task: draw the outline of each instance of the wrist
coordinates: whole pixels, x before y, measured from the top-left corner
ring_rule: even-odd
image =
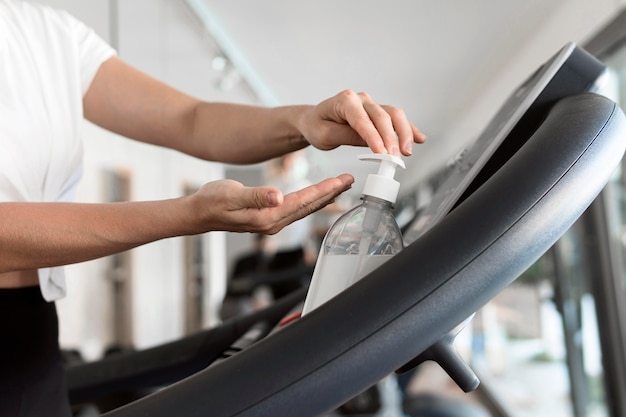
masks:
[[[287,107],[287,118],[290,128],[290,132],[288,136],[291,145],[293,145],[293,150],[301,149],[310,145],[308,138],[307,128],[309,124],[308,119],[315,106],[310,105],[295,105]]]
[[[178,235],[193,235],[208,232],[207,228],[208,218],[206,210],[202,208],[204,204],[200,201],[200,197],[195,193],[175,199],[175,205],[174,216],[176,216],[180,229]]]

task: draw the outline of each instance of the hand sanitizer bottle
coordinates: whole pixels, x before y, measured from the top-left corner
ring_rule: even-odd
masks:
[[[394,179],[397,166],[405,168],[404,162],[399,157],[387,154],[368,154],[359,156],[359,160],[380,162],[378,174],[369,174],[361,197],[362,203],[344,214],[331,226],[323,240],[302,314],[306,314],[332,298],[381,265],[403,249],[402,234],[393,215],[392,211],[399,189],[399,182]]]

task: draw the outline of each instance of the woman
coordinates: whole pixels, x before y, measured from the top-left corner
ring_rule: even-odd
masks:
[[[82,151],[79,128],[83,117],[106,129],[135,140],[174,149],[205,160],[242,164],[261,162],[311,145],[326,151],[342,145],[368,146],[375,152],[410,155],[413,143],[423,142],[425,138],[400,109],[375,103],[368,95],[347,90],[318,104],[271,108],[201,101],[175,90],[124,63],[93,31],[66,13],[48,7],[15,0],[0,0],[0,220],[0,416],[69,416],[59,351],[56,313],[53,301],[66,295],[62,266],[109,255],[160,239],[220,230],[272,234],[294,221],[322,208],[351,186],[353,178],[346,173],[286,195],[271,187],[246,187],[232,180],[208,182],[195,194],[174,199],[110,204],[81,204],[70,201],[81,171]]]

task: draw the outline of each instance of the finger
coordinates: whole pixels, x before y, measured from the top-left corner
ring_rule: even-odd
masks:
[[[241,193],[238,200],[238,205],[237,209],[258,208],[268,208],[280,206],[284,200],[284,196],[278,189],[271,187],[241,187]]]
[[[326,179],[316,184],[307,187],[303,189],[287,195],[285,197],[284,205],[286,209],[298,210],[305,207],[305,211],[310,211],[310,207],[319,204],[317,203],[325,204],[335,199],[338,195],[352,187],[355,178],[349,174],[342,174],[337,177]]]
[[[410,155],[412,142],[412,132],[409,133],[410,125],[403,111],[397,108],[389,106],[386,108],[376,103],[372,99],[367,93],[362,92],[357,94],[361,102],[360,106],[352,106],[358,113],[355,118],[359,118],[360,122],[352,122],[350,123],[354,128],[363,138],[374,153],[386,153],[399,156],[401,152],[398,135],[397,128],[402,132],[404,142],[411,135],[410,143],[402,148],[402,152],[406,155]],[[388,110],[392,110],[391,114]]]
[[[413,143],[423,143],[426,139],[426,137],[419,129],[409,122],[405,112],[401,109],[393,106],[383,105],[381,106],[390,116],[398,139],[400,150],[404,155],[409,156],[412,154],[412,149]]]
[[[387,153],[398,156],[400,155],[400,151],[397,134],[394,128],[393,120],[391,116],[383,107],[372,101],[365,101],[363,106],[376,129],[379,137],[380,137]]]
[[[373,102],[369,96],[365,93],[358,93],[348,90],[341,93],[344,101],[340,101],[336,110],[339,116],[343,119],[356,131],[372,150],[375,153],[388,153],[383,139],[371,117],[365,107],[364,101],[369,104]]]
[[[324,207],[333,201],[340,194],[351,188],[355,178],[348,174],[343,174],[337,177],[328,179],[321,182],[285,196],[284,202],[280,208],[285,215],[284,220],[285,225],[304,217]]]
[[[328,137],[332,138],[331,145],[328,149],[332,149],[340,145],[347,145],[361,147],[368,147],[368,144],[359,133],[357,133],[355,129],[347,124],[341,125],[334,122],[327,122],[332,124],[332,126],[328,128],[329,132]]]

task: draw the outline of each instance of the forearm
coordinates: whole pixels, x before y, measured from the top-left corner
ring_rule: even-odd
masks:
[[[84,98],[84,111],[87,118],[98,125],[124,136],[148,143],[175,149],[202,159],[239,164],[260,162],[304,147],[308,145],[299,128],[306,110],[310,110],[311,106],[296,106],[269,108],[258,106],[204,102],[182,93],[149,76],[145,75],[116,58],[111,58],[102,65]]]
[[[173,236],[189,233],[192,227],[185,222],[184,204],[182,199],[151,202],[115,203],[107,204],[43,203],[0,203],[0,250],[0,272],[15,271],[70,264],[97,258],[130,249],[142,244]]]
[[[374,152],[410,155],[413,143],[422,143],[426,137],[407,120],[403,110],[390,106],[379,106],[367,94],[346,90],[314,106],[299,105],[270,108],[258,106],[203,102],[176,90],[113,57],[102,64],[83,99],[85,117],[96,124],[121,135],[141,141],[178,150],[204,159],[238,164],[260,162],[311,145],[327,151],[342,145],[369,146]]]
[[[127,250],[143,244],[170,237],[216,231],[248,232],[269,234],[276,233],[288,224],[314,212],[325,206],[351,186],[353,179],[349,174],[337,176],[286,195],[271,187],[247,187],[234,180],[219,180],[205,184],[194,194],[175,199],[146,202],[107,203],[99,204],[57,203],[0,203],[0,273],[64,265],[93,259]]]
[[[190,133],[190,137],[180,142],[180,151],[205,159],[237,164],[257,163],[306,147],[308,143],[296,125],[301,122],[303,113],[311,108],[308,106],[290,106],[270,108],[235,104],[199,102],[195,109],[193,120],[193,128]]]

